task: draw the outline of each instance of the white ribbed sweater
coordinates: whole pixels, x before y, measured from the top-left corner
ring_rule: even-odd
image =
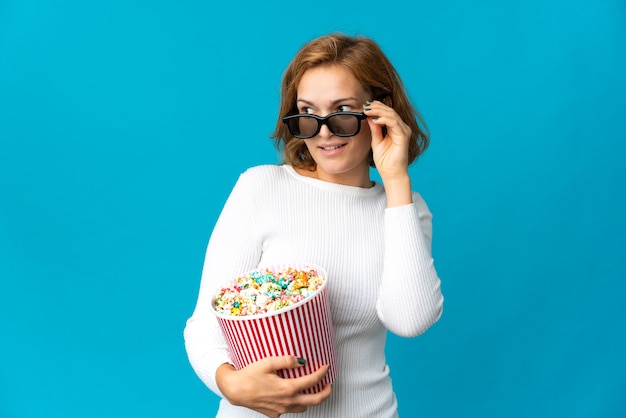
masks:
[[[217,394],[222,395],[214,382],[217,366],[232,361],[220,329],[209,309],[213,293],[226,279],[264,265],[305,262],[325,267],[329,278],[329,292],[338,359],[339,372],[330,399],[302,414],[284,415],[301,418],[320,417],[361,418],[397,417],[397,405],[384,353],[387,330],[404,337],[417,336],[429,328],[441,315],[443,302],[440,285],[431,254],[432,217],[421,195],[413,193],[413,204],[386,209],[385,189],[379,184],[367,189],[330,183],[298,175],[290,165],[268,166],[251,168],[241,175],[225,205],[209,241],[196,308],[184,331],[186,349],[191,365],[204,383]],[[257,418],[263,416],[246,408],[232,406],[223,398],[217,417]]]

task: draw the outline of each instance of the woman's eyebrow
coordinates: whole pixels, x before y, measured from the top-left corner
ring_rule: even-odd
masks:
[[[358,98],[354,97],[344,97],[346,98],[341,98],[333,101],[332,100],[331,105],[336,105],[336,104],[348,101],[354,101],[358,102],[359,100]],[[296,103],[308,105],[313,105],[315,104],[310,101],[305,99],[298,99]]]

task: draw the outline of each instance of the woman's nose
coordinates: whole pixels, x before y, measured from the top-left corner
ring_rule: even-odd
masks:
[[[318,136],[322,137],[323,138],[327,138],[333,135],[329,128],[328,128],[327,124],[322,124],[322,125],[318,134]]]

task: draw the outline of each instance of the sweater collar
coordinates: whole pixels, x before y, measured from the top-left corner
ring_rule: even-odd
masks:
[[[384,192],[382,184],[373,181],[373,186],[369,188],[358,187],[339,184],[325,181],[314,178],[304,176],[296,172],[294,168],[290,165],[285,164],[281,166],[285,171],[298,180],[309,184],[313,186],[331,191],[335,191],[352,195],[366,197],[371,196],[375,196]]]

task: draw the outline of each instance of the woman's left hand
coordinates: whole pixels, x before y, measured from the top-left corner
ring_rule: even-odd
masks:
[[[374,162],[379,173],[384,182],[386,178],[394,179],[400,177],[408,176],[408,154],[411,131],[409,127],[400,117],[394,109],[379,101],[373,101],[364,107],[365,112],[372,136],[372,147]],[[386,127],[386,134],[383,138],[383,127]]]

